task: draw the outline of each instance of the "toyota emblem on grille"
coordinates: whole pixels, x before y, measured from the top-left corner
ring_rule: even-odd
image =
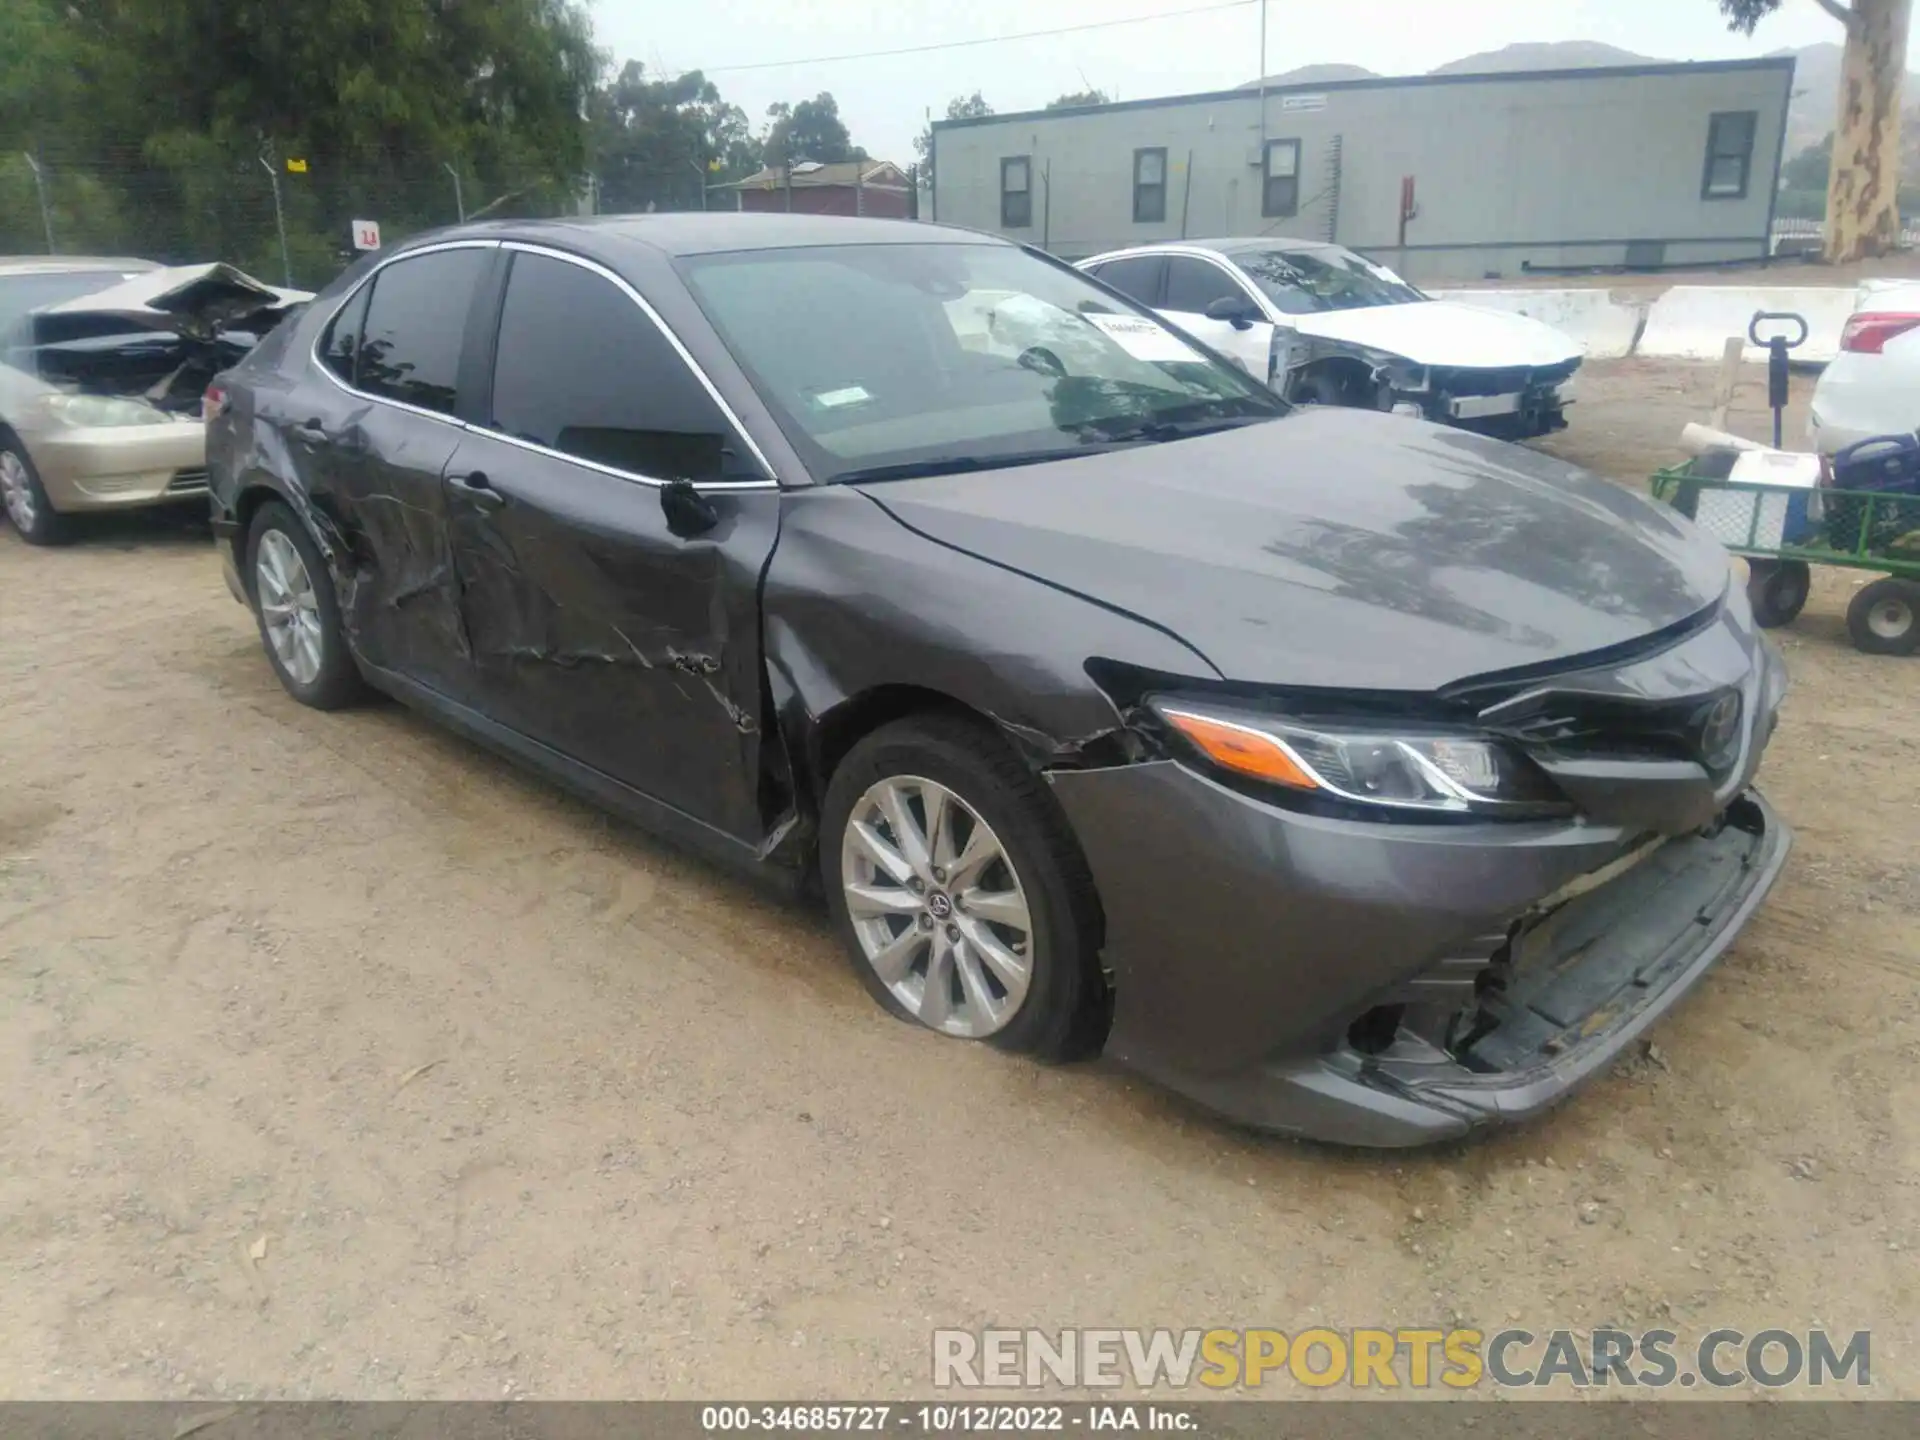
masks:
[[[1739,749],[1742,702],[1738,693],[1728,693],[1707,707],[1701,719],[1699,735],[1700,754],[1703,761],[1712,770],[1726,770],[1736,761]]]

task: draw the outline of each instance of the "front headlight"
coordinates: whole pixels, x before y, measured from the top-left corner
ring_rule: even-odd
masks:
[[[1301,795],[1387,809],[1463,814],[1479,812],[1517,816],[1567,812],[1571,807],[1549,780],[1516,749],[1496,739],[1440,731],[1306,723],[1244,711],[1154,697],[1148,706],[1208,761],[1233,775],[1258,780]]]
[[[39,404],[49,420],[75,428],[122,427],[170,423],[174,417],[143,400],[79,394],[53,393],[40,397]]]

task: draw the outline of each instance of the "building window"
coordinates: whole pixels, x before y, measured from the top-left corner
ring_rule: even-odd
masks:
[[[1706,162],[1702,195],[1703,199],[1744,199],[1748,193],[1758,114],[1752,111],[1715,113],[1710,120]]]
[[[1268,217],[1289,217],[1297,214],[1299,207],[1299,177],[1301,141],[1289,139],[1268,141],[1265,148],[1262,215]]]
[[[1020,156],[1001,159],[1001,224],[1003,228],[1026,228],[1032,225],[1031,157]]]
[[[1134,151],[1133,184],[1133,219],[1136,224],[1163,223],[1166,217],[1167,173],[1167,152],[1165,148],[1147,148]]]

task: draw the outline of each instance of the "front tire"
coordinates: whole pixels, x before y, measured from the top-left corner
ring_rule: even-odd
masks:
[[[857,973],[879,1003],[896,1016],[948,1035],[1052,1060],[1075,1058],[1097,1047],[1106,1014],[1106,988],[1098,963],[1099,911],[1090,875],[1069,828],[1039,781],[991,728],[962,716],[926,713],[887,725],[860,741],[833,773],[823,808],[820,864],[829,908]]]
[[[19,440],[9,435],[0,441],[0,505],[24,540],[33,545],[48,546],[64,543],[72,535],[68,519],[54,510],[29,456]]]
[[[335,710],[357,699],[364,689],[346,642],[328,568],[302,524],[288,506],[276,500],[263,505],[254,516],[248,534],[244,574],[264,649],[284,689],[301,703],[320,710]]]

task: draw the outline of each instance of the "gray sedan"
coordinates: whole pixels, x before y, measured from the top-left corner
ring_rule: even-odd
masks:
[[[1282,1132],[1384,1147],[1425,1143],[1539,1112],[1605,1065],[1694,985],[1750,919],[1785,863],[1789,833],[1752,787],[1786,683],[1720,547],[1673,513],[1559,461],[1457,430],[1355,409],[1291,407],[1241,370],[1102,283],[1015,244],[929,225],[769,214],[467,225],[359,263],[209,392],[212,509],[232,591],[255,614],[266,658],[293,699],[330,709],[372,686],[676,841],[794,893],[821,892],[857,973],[883,1008],[934,1035],[1060,1059],[1104,1051],[1235,1119]]]

